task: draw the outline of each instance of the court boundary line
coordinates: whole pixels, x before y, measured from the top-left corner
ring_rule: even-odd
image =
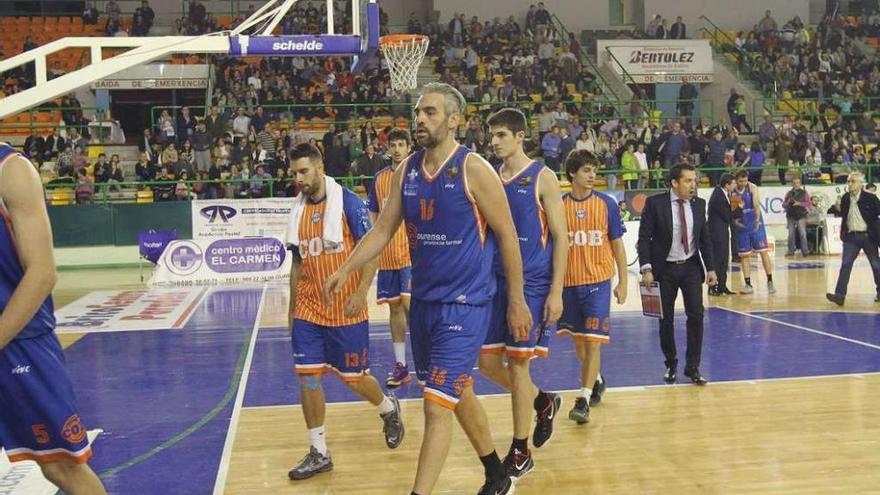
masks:
[[[781,325],[807,332],[831,338],[866,347],[880,351],[880,345],[873,344],[866,342],[823,331],[814,329],[808,327],[787,322],[759,315],[722,307],[717,307],[717,309],[757,319],[764,321]]]
[[[208,292],[208,287],[205,287],[193,302],[184,311],[172,326],[172,329],[180,329],[186,326],[187,323],[194,313],[196,309],[205,298]]]
[[[709,387],[732,385],[755,385],[765,382],[781,382],[814,379],[861,378],[876,376],[880,376],[880,371],[876,372],[846,373],[837,374],[804,376],[748,379],[736,380],[714,381],[709,383]],[[620,392],[641,391],[659,389],[670,389],[696,387],[689,383],[677,383],[673,384],[637,385],[633,386],[609,387],[606,392]],[[242,410],[266,410],[299,407],[303,404],[286,404],[284,405],[254,406],[243,406]],[[367,401],[355,401],[327,402],[325,406],[363,404]],[[507,397],[510,393],[493,393],[489,394],[477,394],[479,398],[490,397]],[[555,393],[575,393],[580,392],[581,388],[573,389],[554,390]],[[397,398],[400,402],[421,401],[422,397],[414,398]]]
[[[249,346],[239,381],[232,413],[230,419],[214,485],[213,494],[222,495],[225,491],[225,487],[231,462],[231,458],[237,432],[242,406],[252,364],[258,334],[260,330],[260,324],[267,291],[267,285],[264,282],[254,324],[251,331]]]
[[[839,309],[837,310],[830,308],[826,310],[818,309],[799,309],[795,310],[791,309],[776,309],[754,310],[754,313],[815,313],[838,314],[855,314],[860,315],[871,314],[880,316],[880,311]]]

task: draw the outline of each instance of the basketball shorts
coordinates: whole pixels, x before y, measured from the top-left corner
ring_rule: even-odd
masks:
[[[753,252],[761,252],[768,251],[769,247],[764,224],[762,223],[757,231],[750,229],[736,229],[737,249],[738,254],[742,256],[751,254]]]
[[[411,293],[411,267],[405,267],[398,270],[379,270],[377,280],[377,304],[397,303],[402,298],[409,298]]]
[[[592,342],[609,343],[611,290],[611,279],[597,283],[563,288],[563,312],[558,325],[557,335],[567,334],[577,339],[584,339]]]
[[[487,335],[480,352],[484,354],[490,354],[497,353],[520,359],[528,359],[534,357],[547,357],[551,330],[543,325],[543,314],[546,301],[547,293],[531,295],[527,292],[525,296],[526,302],[532,317],[533,325],[529,332],[529,339],[517,343],[509,329],[506,312],[508,304],[506,284],[499,280],[498,289],[491,304],[491,312]]]
[[[292,337],[292,344],[295,362],[295,370],[298,375],[320,375],[328,368],[338,374],[343,381],[358,381],[368,374],[369,325],[367,321],[351,325],[336,327],[324,326],[298,319],[293,322]]]
[[[471,374],[486,334],[486,329],[490,319],[491,305],[472,306],[464,304],[427,302],[415,299],[411,301],[410,314],[410,335],[417,377],[424,387],[424,398],[449,409],[455,409],[464,390],[472,384]]]
[[[49,333],[37,337],[11,341],[0,353],[0,446],[4,447],[11,461],[33,460],[39,463],[66,461],[84,463],[93,455],[88,443],[86,430],[79,416],[73,388],[66,369],[64,353],[54,333]]]

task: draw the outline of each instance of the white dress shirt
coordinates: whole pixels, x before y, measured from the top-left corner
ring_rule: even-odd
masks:
[[[847,223],[848,230],[851,232],[867,232],[867,225],[859,210],[857,203],[863,191],[859,191],[859,193],[854,197],[850,194],[850,206],[848,214]]]
[[[673,223],[671,248],[666,260],[670,262],[681,261],[688,259],[694,255],[696,251],[696,243],[694,233],[693,212],[690,200],[684,200],[684,211],[688,232],[687,231],[688,245],[688,252],[686,255],[681,239],[681,219],[679,213],[679,205],[677,200],[680,199],[674,191],[670,191],[672,215]]]

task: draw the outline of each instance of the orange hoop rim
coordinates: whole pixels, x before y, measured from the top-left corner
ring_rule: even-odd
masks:
[[[380,47],[399,47],[408,44],[428,41],[429,37],[425,35],[413,34],[394,34],[390,35],[382,36],[379,41]]]

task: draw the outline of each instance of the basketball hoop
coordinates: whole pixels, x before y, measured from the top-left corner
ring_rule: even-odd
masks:
[[[417,87],[417,75],[418,69],[427,51],[429,40],[429,36],[408,34],[397,34],[380,37],[380,47],[384,54],[389,69],[392,89],[399,93]]]

